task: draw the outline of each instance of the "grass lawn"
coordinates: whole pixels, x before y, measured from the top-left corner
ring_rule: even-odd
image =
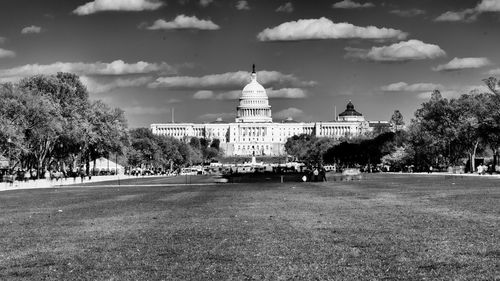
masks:
[[[172,179],[151,178],[123,181],[118,185],[101,183],[82,187],[10,191],[0,192],[0,280],[219,280],[223,279],[258,280],[500,280],[500,180],[476,177],[454,178],[439,176],[370,175],[359,181],[315,183],[272,183],[205,185],[179,185]],[[208,182],[207,178],[193,178],[193,182]]]

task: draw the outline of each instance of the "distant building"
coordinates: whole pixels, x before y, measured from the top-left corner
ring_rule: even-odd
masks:
[[[314,135],[318,137],[327,137],[336,138],[357,136],[372,131],[374,127],[385,126],[390,126],[387,121],[366,121],[363,115],[355,110],[353,104],[349,101],[345,111],[339,114],[337,120],[333,121],[305,122],[295,122],[290,118],[281,123],[273,122],[271,111],[266,90],[257,80],[257,75],[254,68],[251,74],[251,81],[243,89],[237,108],[237,116],[234,123],[222,123],[219,118],[216,122],[203,124],[189,123],[174,123],[152,124],[151,129],[154,134],[170,136],[179,139],[184,139],[194,137],[220,140],[220,146],[224,151],[226,156],[257,156],[261,155],[272,156],[279,156],[285,154],[284,146],[288,138],[296,135],[305,134]]]

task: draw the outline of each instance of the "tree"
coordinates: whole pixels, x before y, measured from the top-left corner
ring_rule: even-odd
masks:
[[[488,77],[490,78],[483,79],[483,81],[490,90],[493,93],[498,96],[500,96],[500,81],[497,80],[499,79],[492,77]]]
[[[304,158],[304,160],[314,166],[323,165],[324,161],[324,156],[327,151],[338,143],[339,142],[331,138],[316,138],[309,146],[307,150],[306,155]]]
[[[399,146],[391,153],[386,155],[381,158],[381,163],[385,165],[388,165],[397,171],[402,171],[404,166],[410,161],[412,155],[411,154],[411,148],[410,148],[406,146]]]
[[[151,165],[155,164],[156,160],[160,158],[161,151],[159,146],[155,135],[147,128],[138,128],[130,131],[130,142],[133,150],[129,151],[129,156],[127,157],[134,159],[134,163],[129,163],[135,166],[144,165]]]
[[[121,153],[127,144],[128,137],[127,126],[123,111],[119,109],[113,109],[100,101],[90,102],[87,90],[77,75],[69,73],[59,73],[55,75],[38,75],[24,78],[17,84],[0,84],[0,153],[4,153],[9,148],[9,156],[14,156],[23,168],[38,168],[39,175],[53,164],[64,168],[69,159],[74,166],[79,155],[81,160],[86,162],[100,156],[107,156],[111,153]]]
[[[77,75],[69,73],[59,73],[55,76],[38,75],[25,78],[20,81],[19,87],[22,91],[48,98],[59,105],[62,118],[62,130],[57,141],[52,149],[52,153],[60,159],[68,157],[73,158],[72,165],[74,165],[76,160],[76,155],[80,153],[80,148],[88,145],[82,142],[87,139],[88,129],[89,125],[90,107],[88,92],[79,79]]]
[[[288,138],[286,143],[285,144],[285,149],[288,155],[290,155],[294,157],[299,160],[303,160],[307,157],[308,149],[312,147],[312,144],[318,139],[314,136],[306,134],[302,134],[300,135],[295,135],[290,138]]]
[[[442,97],[439,91],[435,90],[432,95],[430,100],[422,104],[422,107],[415,112],[415,117],[412,121],[409,132],[411,141],[415,151],[415,156],[418,162],[417,167],[439,165],[439,159],[446,161],[440,164],[448,165],[461,157],[458,149],[454,145],[457,138],[457,128],[458,114],[449,100]],[[455,148],[457,153],[453,154]],[[440,155],[443,157],[438,157]]]
[[[111,108],[101,101],[100,100],[92,102],[90,109],[90,113],[87,126],[84,131],[84,151],[86,155],[85,159],[94,161],[95,165],[95,159],[104,156],[109,158],[111,153],[122,154],[124,149],[128,142],[128,134],[127,123],[122,110],[115,108]],[[90,167],[87,164],[87,169]]]
[[[190,146],[194,149],[201,150],[201,144],[200,139],[196,137],[192,137],[189,142]]]
[[[210,146],[211,148],[215,148],[216,150],[220,150],[220,141],[219,139],[215,139],[211,142]]]
[[[390,122],[391,126],[395,129],[396,132],[399,131],[403,128],[405,124],[403,116],[400,112],[399,110],[395,110],[392,116],[391,117]]]
[[[26,121],[26,125],[24,135],[27,145],[27,153],[24,158],[33,158],[35,161],[39,176],[41,176],[49,162],[51,154],[59,137],[63,130],[63,125],[64,121],[61,112],[60,106],[49,97],[42,95],[36,95],[26,94],[22,96],[25,109],[24,117]]]
[[[207,148],[203,151],[203,157],[205,161],[210,161],[220,156],[220,150],[216,148],[211,146]]]
[[[436,102],[443,99],[442,95],[439,90],[435,89],[431,94],[431,99],[430,99],[432,102]]]
[[[169,169],[173,169],[175,165],[176,167],[184,165],[183,159],[184,159],[179,150],[181,143],[180,141],[174,138],[165,136],[157,136],[158,144],[161,150],[161,155],[160,161],[163,166]]]
[[[490,115],[484,120],[482,129],[482,133],[484,140],[488,143],[494,154],[493,165],[493,170],[496,171],[496,165],[498,161],[500,144],[500,113],[497,108],[500,108],[500,81],[496,78],[490,77],[486,79],[483,79],[483,81],[494,95],[491,99],[491,103],[489,105],[489,109]]]
[[[482,132],[480,131],[484,130],[485,121],[490,113],[488,105],[491,100],[489,94],[465,94],[455,101],[453,104],[457,113],[457,142],[467,153],[469,157],[471,165],[471,171],[475,171],[475,160],[477,151],[479,146],[484,140]]]

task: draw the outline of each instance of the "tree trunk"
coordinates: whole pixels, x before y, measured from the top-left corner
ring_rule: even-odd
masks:
[[[476,153],[479,142],[479,140],[477,140],[474,145],[473,151],[471,155],[471,161],[472,173],[476,172],[475,171],[475,161]]]
[[[495,173],[496,171],[496,167],[498,159],[498,148],[494,148],[496,149],[493,149],[493,157],[492,172]]]

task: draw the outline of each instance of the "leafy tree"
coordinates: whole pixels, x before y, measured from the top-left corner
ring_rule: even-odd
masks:
[[[138,128],[130,131],[131,145],[133,150],[129,152],[133,155],[128,157],[136,158],[134,161],[134,164],[139,164],[149,165],[154,164],[155,160],[159,158],[160,148],[157,142],[154,134],[149,129],[145,128]],[[137,158],[140,158],[139,162]]]
[[[75,74],[65,73],[59,73],[55,76],[38,75],[25,78],[19,82],[19,88],[23,91],[49,98],[59,105],[62,118],[62,125],[63,129],[59,135],[59,138],[52,149],[53,156],[60,158],[64,158],[70,156],[73,160],[73,166],[76,159],[75,155],[80,153],[80,147],[88,147],[88,143],[83,143],[87,138],[89,124],[90,108],[88,93],[86,89]]]
[[[211,142],[210,146],[211,148],[215,148],[216,150],[220,150],[220,141],[219,139],[215,139]]]
[[[403,170],[403,167],[410,162],[413,155],[412,156],[412,151],[411,147],[403,146],[398,146],[400,147],[396,147],[394,151],[389,154],[386,155],[381,158],[381,162],[382,164],[391,166],[394,170],[399,171]]]
[[[350,167],[358,165],[367,165],[369,166],[380,163],[382,157],[395,151],[397,147],[406,145],[408,136],[404,130],[396,133],[391,132],[387,132],[370,139],[366,138],[348,139],[328,149],[324,155],[325,162],[330,163],[337,163],[341,165]]]
[[[471,171],[475,171],[475,157],[480,144],[484,141],[482,131],[484,131],[485,121],[490,113],[488,104],[492,101],[489,94],[465,94],[455,101],[453,104],[458,115],[457,126],[456,128],[457,132],[457,144],[462,147],[464,151],[468,154],[471,164]]]
[[[24,156],[28,158],[32,157],[35,161],[40,176],[45,168],[49,163],[51,154],[60,135],[63,131],[63,125],[64,121],[61,113],[61,109],[58,103],[54,102],[49,96],[39,95],[34,95],[27,94],[22,96],[25,109],[24,117],[26,121],[26,125],[24,135],[26,140],[28,153]]]
[[[500,82],[497,78],[493,77],[488,77],[490,78],[483,79],[483,81],[490,90],[493,93],[498,96],[500,96]]]
[[[448,99],[443,98],[438,90],[434,90],[430,100],[422,104],[422,107],[415,112],[415,119],[413,119],[409,130],[411,142],[415,149],[416,157],[418,160],[418,166],[426,166],[435,165],[439,159],[438,155],[447,156],[440,158],[445,160],[444,164],[448,165],[461,157],[458,153],[454,155],[452,150],[459,151],[455,145],[454,141],[456,141],[458,131],[457,126],[458,114]]]
[[[220,156],[220,150],[216,148],[211,146],[207,148],[203,151],[203,156],[204,160],[209,161]]]
[[[314,166],[321,165],[323,165],[324,161],[324,156],[327,151],[338,143],[339,142],[331,138],[316,138],[313,142],[309,144],[304,160]]]
[[[405,124],[403,116],[400,112],[399,110],[395,110],[392,116],[391,115],[390,123],[395,130],[396,132],[402,130]]]
[[[183,159],[184,159],[179,150],[180,145],[181,147],[181,142],[174,138],[165,136],[157,136],[158,144],[161,150],[161,154],[162,156],[160,165],[161,164],[169,169],[173,169],[174,166],[180,166],[184,165]]]
[[[308,150],[316,140],[317,138],[314,136],[306,134],[303,134],[299,135],[295,135],[290,138],[288,138],[286,143],[285,144],[285,149],[288,155],[290,155],[294,157],[299,160],[304,160],[307,156]]]
[[[200,139],[196,137],[192,137],[189,142],[190,146],[194,149],[200,150],[201,148],[201,144]]]

